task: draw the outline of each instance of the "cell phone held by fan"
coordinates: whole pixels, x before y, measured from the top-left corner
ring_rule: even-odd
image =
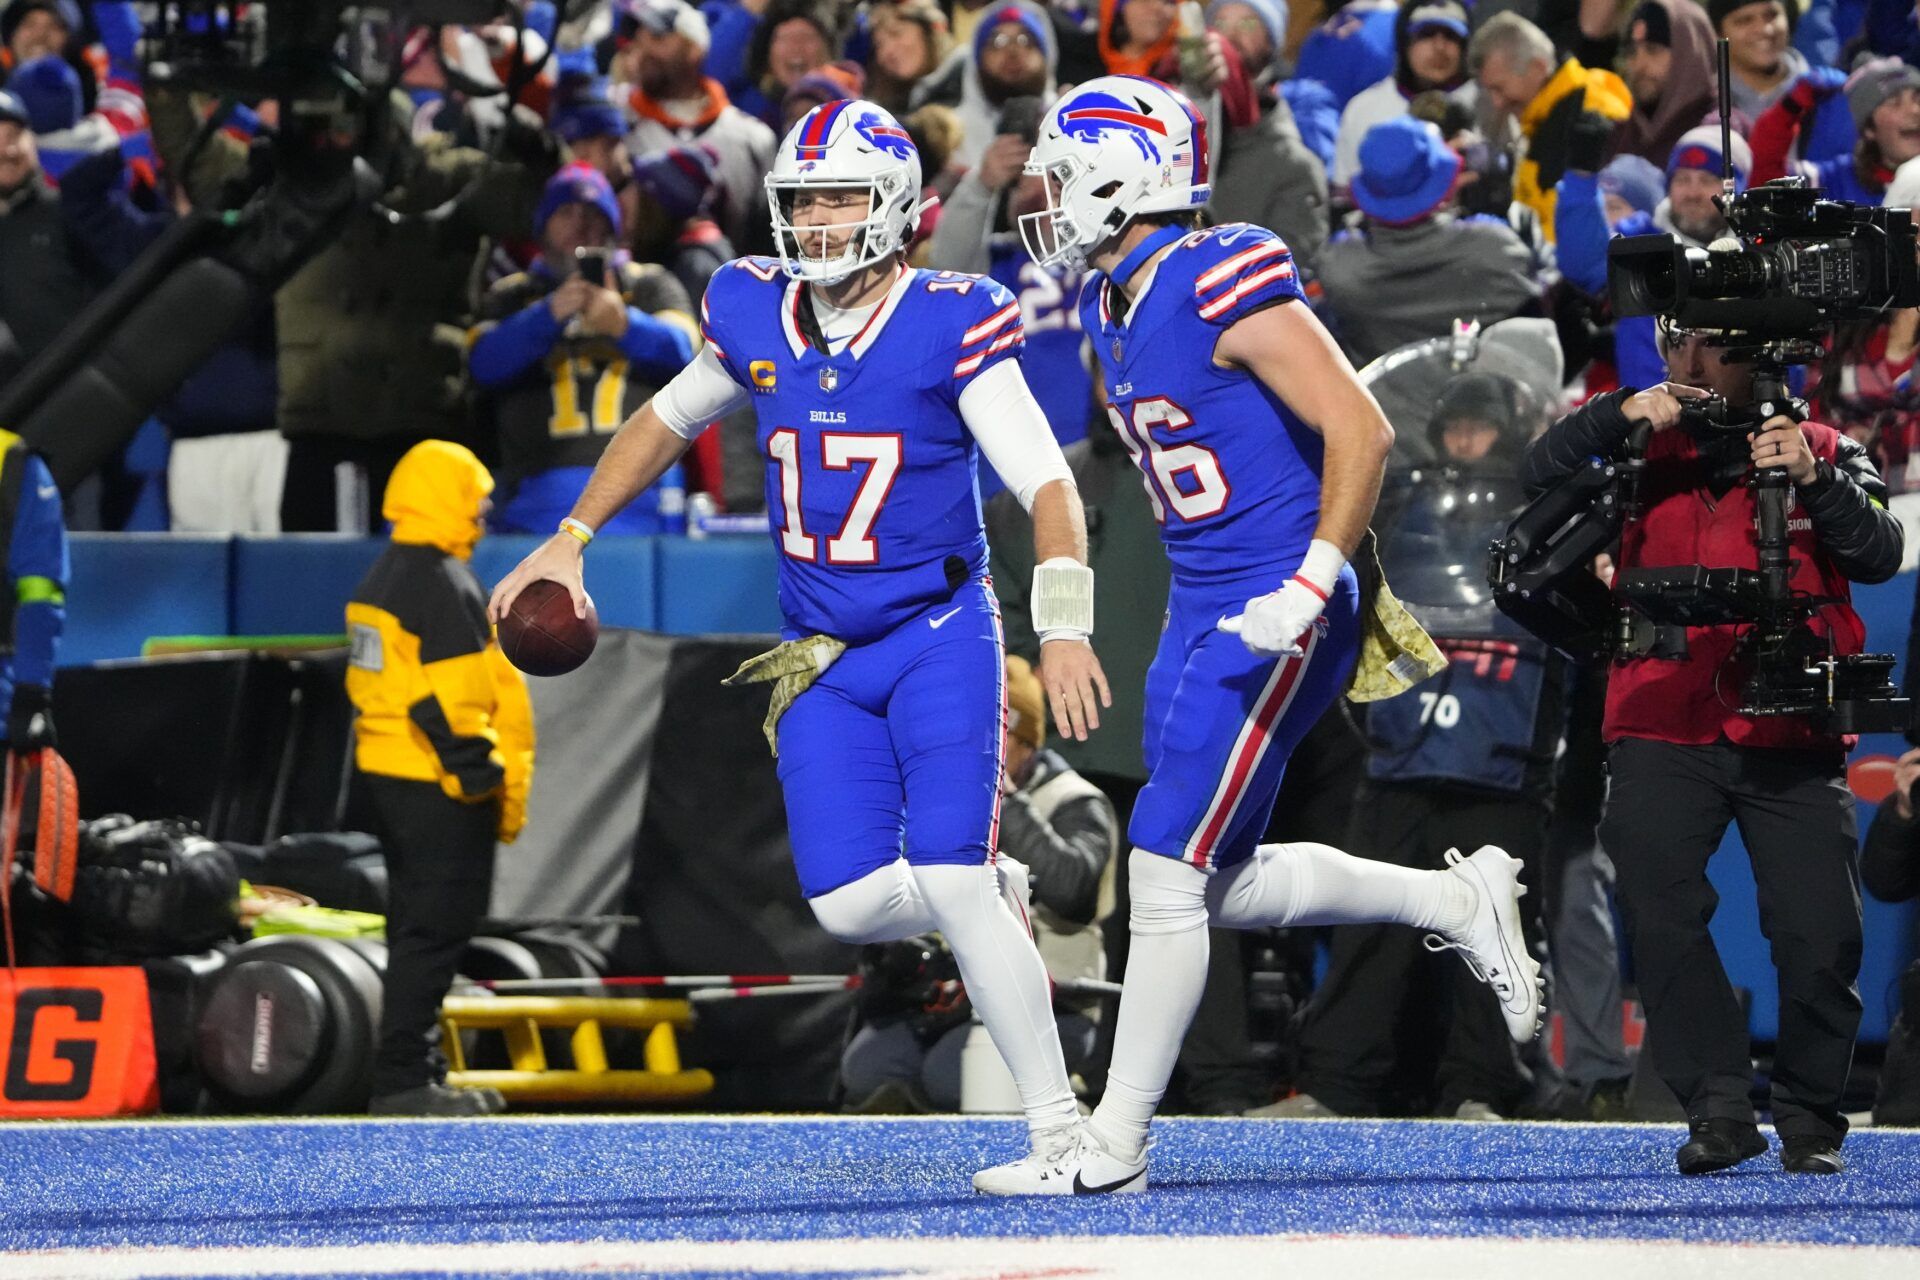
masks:
[[[603,247],[581,247],[574,250],[580,277],[588,283],[601,288],[608,287],[611,251]]]

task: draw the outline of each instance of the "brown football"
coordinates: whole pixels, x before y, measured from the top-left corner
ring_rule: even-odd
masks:
[[[556,676],[570,672],[582,665],[594,650],[599,630],[597,613],[589,597],[585,619],[577,617],[565,586],[547,578],[531,582],[516,596],[497,632],[501,649],[510,662],[525,673],[538,676]]]

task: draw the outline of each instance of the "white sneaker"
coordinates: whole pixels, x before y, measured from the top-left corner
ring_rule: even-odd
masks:
[[[972,1186],[977,1193],[1000,1196],[1070,1195],[1075,1193],[1075,1173],[1079,1165],[1083,1139],[1083,1125],[1076,1121],[1041,1130],[1033,1136],[1031,1153],[1020,1160],[983,1170],[973,1175]]]
[[[1075,1195],[1137,1194],[1147,1190],[1147,1151],[1152,1141],[1144,1142],[1133,1152],[1124,1157],[1111,1154],[1088,1125],[1082,1137],[1079,1166],[1073,1174],[1072,1189]]]
[[[1458,937],[1427,936],[1424,943],[1430,951],[1458,950],[1475,975],[1496,992],[1511,1038],[1525,1044],[1538,1034],[1545,1011],[1540,967],[1526,947],[1517,902],[1527,892],[1518,879],[1523,863],[1495,846],[1486,845],[1467,858],[1451,849],[1445,855],[1451,873],[1465,881],[1477,898],[1471,919]]]

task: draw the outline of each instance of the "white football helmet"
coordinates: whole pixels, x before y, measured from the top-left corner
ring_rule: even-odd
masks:
[[[1208,143],[1204,121],[1185,96],[1163,83],[1144,77],[1115,75],[1091,79],[1064,96],[1046,114],[1024,172],[1044,179],[1046,207],[1019,218],[1019,230],[1028,252],[1041,265],[1084,265],[1086,253],[1122,231],[1136,215],[1199,209],[1210,196]]]
[[[864,100],[840,100],[817,107],[800,120],[781,143],[765,182],[778,252],[785,272],[794,278],[832,285],[867,267],[881,263],[905,247],[920,221],[921,168],[917,151],[907,131],[885,109]],[[871,198],[864,218],[851,222],[797,228],[790,220],[795,196],[804,189],[865,189]],[[826,258],[828,232],[853,231],[840,254]]]

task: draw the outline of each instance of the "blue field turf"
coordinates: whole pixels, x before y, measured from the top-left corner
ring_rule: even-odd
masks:
[[[504,1119],[464,1122],[182,1123],[0,1126],[0,1251],[114,1247],[617,1240],[739,1240],[961,1236],[1370,1234],[1920,1245],[1920,1132],[1858,1132],[1846,1144],[1851,1170],[1839,1179],[1786,1175],[1772,1153],[1728,1174],[1683,1180],[1672,1169],[1679,1128],[1387,1122],[1172,1121],[1157,1126],[1153,1194],[1134,1197],[989,1202],[968,1192],[969,1173],[1017,1151],[1021,1130],[1007,1121],[713,1121]]]

